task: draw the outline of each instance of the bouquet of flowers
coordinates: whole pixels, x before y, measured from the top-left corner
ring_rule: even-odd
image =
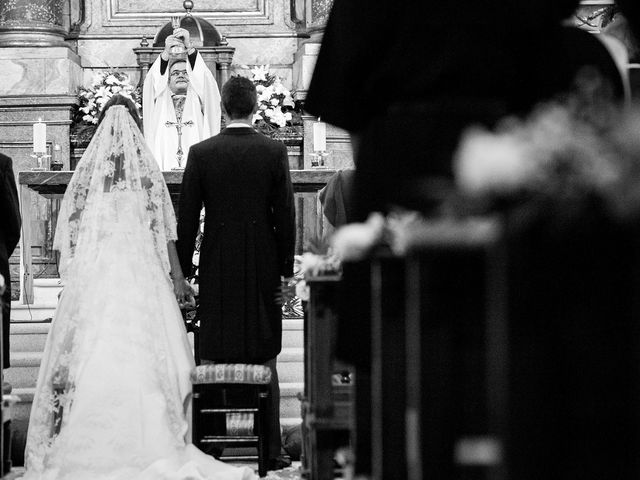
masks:
[[[281,79],[276,75],[270,73],[268,65],[260,65],[251,69],[253,83],[255,84],[258,96],[258,103],[259,107],[258,111],[254,116],[253,121],[257,128],[265,133],[271,133],[278,128],[292,125],[295,104],[290,92],[282,83]]]
[[[80,101],[79,112],[83,113],[81,120],[88,124],[97,124],[99,115],[106,102],[116,93],[132,99],[138,108],[141,108],[140,99],[140,90],[132,85],[129,77],[126,73],[113,71],[107,71],[95,75],[91,84],[88,88],[80,87],[78,95]]]
[[[114,71],[106,71],[95,75],[91,84],[89,87],[80,87],[78,93],[79,105],[74,118],[74,124],[72,128],[72,134],[76,137],[75,141],[81,144],[86,143],[90,140],[94,132],[98,121],[99,115],[107,101],[115,94],[117,93],[132,99],[138,108],[141,108],[141,94],[140,89],[133,86],[128,75],[126,73]]]

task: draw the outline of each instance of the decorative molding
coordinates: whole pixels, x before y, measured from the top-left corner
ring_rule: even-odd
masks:
[[[253,32],[251,33],[231,33],[225,34],[225,38],[229,39],[233,38],[242,39],[265,38],[309,38],[309,34],[301,32]],[[140,40],[142,36],[138,33],[134,34],[123,34],[116,33],[112,34],[83,34],[73,38],[79,40],[124,40],[135,39]]]
[[[193,15],[206,19],[215,25],[252,24],[272,24],[270,3],[274,0],[212,0],[208,1],[199,0],[197,8]],[[170,2],[150,2],[146,0],[130,0],[126,2],[119,0],[109,0],[104,3],[104,27],[151,26],[156,27],[164,21],[169,21],[172,16],[185,13],[182,8],[170,9],[163,5]],[[162,4],[154,8],[153,3]],[[175,2],[178,7],[181,2]]]

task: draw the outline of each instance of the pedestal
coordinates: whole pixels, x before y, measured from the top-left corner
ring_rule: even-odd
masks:
[[[296,100],[304,101],[310,84],[320,48],[320,43],[307,41],[300,46],[294,57],[293,70],[293,90],[295,90]]]
[[[55,2],[44,0],[2,0],[0,6],[0,47],[51,46],[65,46],[64,38],[67,32],[64,20],[64,2]]]
[[[0,96],[33,95],[75,95],[82,82],[82,69],[80,65],[80,57],[66,46],[46,47],[5,47],[0,44],[0,69],[3,79],[0,83]]]

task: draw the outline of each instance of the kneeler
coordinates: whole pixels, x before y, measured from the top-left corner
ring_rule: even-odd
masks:
[[[265,365],[242,364],[206,364],[195,367],[191,375],[193,387],[193,411],[192,440],[195,446],[201,449],[209,445],[216,446],[221,450],[226,446],[256,446],[258,454],[258,470],[260,478],[267,475],[269,435],[267,409],[268,389],[271,378],[271,369]]]

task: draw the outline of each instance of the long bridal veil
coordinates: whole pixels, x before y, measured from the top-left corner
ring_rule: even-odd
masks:
[[[113,192],[121,191],[131,192],[135,217],[139,225],[146,225],[151,233],[154,247],[167,273],[169,268],[166,246],[167,241],[177,239],[175,214],[161,173],[153,156],[133,119],[124,106],[116,105],[109,109],[77,167],[69,184],[60,209],[53,248],[60,252],[60,265],[61,275],[64,281],[71,263],[82,267],[73,271],[74,276],[80,274],[85,266],[83,261],[92,256],[104,229],[100,225],[107,218],[114,218],[115,212],[105,211],[114,208],[113,202],[105,201],[106,197],[111,197]],[[72,262],[77,257],[80,261]]]

